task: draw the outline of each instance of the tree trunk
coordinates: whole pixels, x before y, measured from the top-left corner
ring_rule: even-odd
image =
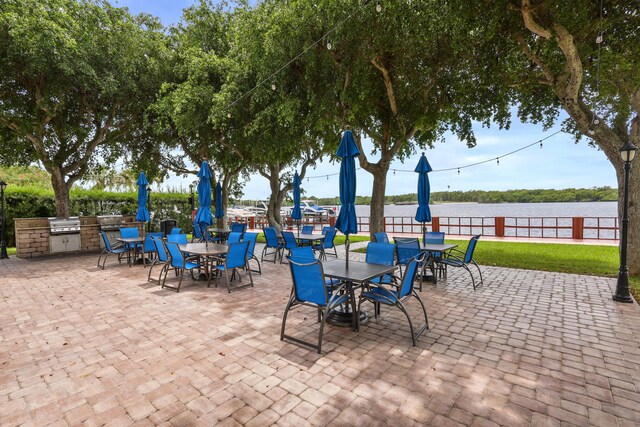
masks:
[[[56,202],[56,217],[69,217],[71,209],[70,195],[69,193],[70,187],[64,178],[64,175],[59,167],[51,167],[51,180]]]
[[[373,233],[385,231],[384,222],[384,208],[386,188],[386,179],[389,168],[388,164],[384,164],[380,163],[380,167],[371,172],[373,176],[373,184],[370,208],[370,217],[369,232],[372,239],[373,239]]]
[[[281,195],[279,172],[272,169],[270,172],[269,180],[271,192],[268,205],[267,214],[267,218],[269,225],[275,227],[280,231],[283,229],[283,222],[280,213],[284,194]]]
[[[218,228],[225,228],[228,223],[228,214],[227,214],[229,203],[229,183],[225,176],[225,179],[223,180],[222,189],[222,206],[224,214],[223,218],[218,218]],[[215,210],[215,205],[214,208]]]

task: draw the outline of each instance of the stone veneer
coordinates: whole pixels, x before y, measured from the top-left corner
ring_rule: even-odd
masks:
[[[17,253],[17,257],[22,258],[29,258],[50,255],[50,230],[47,218],[20,218],[15,220],[15,233]],[[81,240],[81,252],[100,250],[100,235],[99,237],[100,226],[96,216],[80,216],[81,228],[80,236]],[[144,232],[144,224],[139,222],[135,222],[135,216],[129,215],[124,217],[127,226],[137,226],[142,235]]]

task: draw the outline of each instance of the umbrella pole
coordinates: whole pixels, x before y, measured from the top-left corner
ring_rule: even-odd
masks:
[[[423,222],[422,225],[422,237],[424,240],[424,237],[426,233],[426,223]]]
[[[345,259],[345,266],[347,270],[349,267],[349,247],[350,245],[349,236],[347,233],[345,243],[346,258]]]

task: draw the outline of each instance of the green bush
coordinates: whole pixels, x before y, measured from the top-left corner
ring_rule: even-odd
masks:
[[[15,218],[50,217],[55,216],[55,200],[53,191],[27,187],[8,187],[5,193],[5,203],[8,246],[15,246]],[[92,190],[85,190],[77,189],[71,191],[71,215],[89,216],[111,214],[135,215],[137,208],[137,193],[115,193]],[[161,220],[174,218],[185,232],[191,232],[191,216],[188,195],[176,193],[151,193],[150,201],[152,220],[151,226],[153,230],[159,230]]]

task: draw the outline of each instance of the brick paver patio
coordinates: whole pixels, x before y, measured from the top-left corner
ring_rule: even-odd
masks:
[[[486,284],[474,292],[465,271],[451,271],[448,280],[426,285],[422,293],[430,316],[431,327],[412,348],[406,320],[397,312],[383,308],[382,317],[363,326],[359,333],[328,325],[323,354],[279,340],[280,324],[290,285],[288,266],[264,263],[262,276],[254,275],[255,287],[228,294],[225,287],[207,289],[205,283],[187,281],[179,295],[147,282],[147,270],[108,261],[106,271],[96,269],[97,253],[73,257],[0,261],[0,425],[15,425],[235,425],[262,426],[271,425],[461,425],[580,425],[621,426],[640,425],[640,308],[634,304],[618,304],[610,299],[616,280],[610,279],[482,266]],[[314,340],[317,335],[316,312],[303,308],[290,314],[288,332]],[[410,312],[419,319],[415,303]]]

